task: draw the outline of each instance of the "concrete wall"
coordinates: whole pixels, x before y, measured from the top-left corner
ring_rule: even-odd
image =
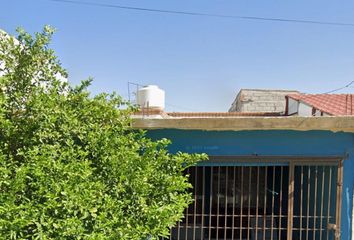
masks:
[[[231,107],[230,106],[229,112],[285,112],[285,96],[289,94],[298,93],[297,91],[275,90],[250,89],[242,89],[237,96]]]
[[[170,152],[182,151],[191,153],[204,152],[210,155],[223,155],[227,156],[238,155],[261,155],[308,156],[323,156],[348,155],[348,157],[344,162],[344,179],[343,186],[342,207],[341,230],[342,230],[341,239],[346,240],[350,240],[352,229],[351,225],[352,215],[354,173],[354,134],[341,132],[335,133],[328,131],[308,131],[304,132],[294,131],[267,131],[263,130],[255,131],[206,131],[184,130],[173,130],[167,129],[165,130],[149,130],[148,135],[154,139],[167,138],[171,139],[173,143],[170,146]]]

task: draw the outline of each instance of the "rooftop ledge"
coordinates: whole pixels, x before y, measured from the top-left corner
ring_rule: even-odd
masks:
[[[283,116],[279,117],[241,116],[229,117],[220,116],[212,117],[208,116],[196,117],[157,117],[147,116],[149,117],[139,116],[134,116],[132,124],[134,128],[151,130],[152,129],[173,129],[196,130],[221,131],[232,130],[230,131],[253,130],[296,130],[300,131],[319,130],[327,130],[335,132],[349,132],[354,133],[354,116],[332,116],[326,117],[322,116],[316,117],[293,117],[295,116],[287,117]]]

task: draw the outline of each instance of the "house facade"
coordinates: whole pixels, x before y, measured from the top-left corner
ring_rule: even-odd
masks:
[[[214,114],[192,114],[175,113],[161,118],[135,118],[134,127],[148,129],[148,134],[152,139],[168,138],[172,140],[170,152],[208,153],[209,159],[188,170],[189,177],[193,187],[192,193],[194,201],[185,212],[185,218],[171,229],[171,239],[323,239],[351,239],[354,173],[354,117],[301,117],[255,116]]]
[[[185,211],[183,220],[171,228],[170,240],[231,240],[235,239],[290,240],[347,240],[354,239],[353,232],[354,139],[354,105],[350,96],[320,95],[312,96],[287,91],[275,92],[247,90],[247,94],[240,92],[229,112],[182,112],[165,113],[158,103],[156,108],[142,108],[141,113],[134,116],[133,127],[148,130],[147,135],[153,139],[169,138],[173,143],[169,146],[169,152],[208,153],[209,160],[201,162],[185,171],[193,187],[191,191],[194,201]],[[300,109],[303,103],[311,107],[311,114],[303,115]],[[265,101],[273,106],[274,111],[263,109]],[[257,110],[242,109],[245,104]],[[320,111],[327,114],[316,113]]]

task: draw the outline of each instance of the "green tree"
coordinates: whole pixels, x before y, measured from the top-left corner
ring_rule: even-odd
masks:
[[[149,237],[153,239],[169,235],[169,228],[182,218],[184,210],[192,200],[189,191],[190,185],[183,171],[188,167],[196,164],[199,159],[206,159],[205,155],[192,155],[184,153],[170,154],[167,149],[169,141],[165,139],[153,141],[146,137],[144,131],[132,129],[130,115],[134,109],[115,94],[100,94],[91,98],[87,88],[92,80],[83,81],[78,87],[72,87],[64,80],[68,75],[49,46],[53,32],[53,28],[45,27],[43,31],[32,36],[24,31],[19,29],[17,38],[10,37],[1,31],[0,36],[0,239],[145,239]]]

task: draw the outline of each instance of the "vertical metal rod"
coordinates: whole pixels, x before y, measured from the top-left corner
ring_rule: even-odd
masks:
[[[311,183],[311,168],[312,167],[308,166],[307,184],[307,208],[306,225],[306,240],[310,239],[309,238],[309,213],[310,211],[309,207],[310,209],[309,203],[310,205],[310,195],[311,191],[310,193]]]
[[[268,173],[268,167],[265,167],[265,171],[264,188],[264,201],[263,218],[263,240],[265,240],[266,232],[266,228],[267,214],[266,216],[267,212],[267,185],[268,175],[267,177]]]
[[[288,204],[287,229],[287,240],[292,240],[292,236],[293,220],[293,210],[294,192],[294,163],[290,162],[289,165],[289,177],[288,196]]]
[[[189,205],[186,209],[186,213],[185,218],[186,216],[185,227],[185,239],[189,239],[187,238],[188,236],[188,223],[189,219],[188,214],[189,216],[188,212],[189,214]],[[187,173],[189,176],[189,182],[191,181],[190,174],[190,168],[187,169]]]
[[[301,166],[301,172],[300,193],[300,229],[299,227],[300,235],[300,240],[302,240],[302,229],[303,223],[302,225],[303,215],[303,189],[304,181],[303,183],[304,177],[303,166]]]
[[[322,166],[322,177],[321,194],[321,199],[320,216],[320,240],[322,240],[322,235],[323,229],[322,231],[323,223],[323,213],[324,197],[324,189],[325,173],[325,168],[326,167]]]
[[[216,239],[220,239],[218,238],[219,234],[219,213],[220,197],[220,168],[221,168],[219,165],[218,170],[218,177],[217,194],[217,216],[216,214],[217,219],[216,234]]]
[[[313,233],[313,240],[317,239],[316,238],[316,228],[317,228],[316,224],[317,212],[317,189],[318,185],[317,187],[318,181],[318,166],[315,166],[315,181],[314,198],[314,212],[313,216],[314,220],[314,223],[313,228],[314,226]]]
[[[226,165],[226,169],[225,186],[225,206],[224,215],[225,217],[224,222],[224,240],[228,239],[226,238],[227,232],[227,212],[228,206],[227,208],[228,188],[228,168]]]
[[[273,170],[272,183],[272,200],[271,217],[271,239],[273,239],[273,233],[274,217],[274,206],[275,198],[274,200],[275,190],[275,174],[276,170],[275,166],[273,166]]]
[[[341,198],[342,194],[343,172],[343,160],[341,160],[338,165],[337,184],[336,206],[336,223],[335,240],[340,240],[340,234],[341,214],[341,204],[342,206]]]
[[[243,192],[244,182],[243,184],[244,174],[244,168],[245,167],[241,166],[241,193],[240,210],[240,240],[244,239],[242,238],[243,224],[243,195],[244,193]]]
[[[330,221],[330,217],[331,201],[331,193],[332,177],[332,167],[329,167],[329,176],[328,193],[328,197],[327,214],[327,225]],[[327,228],[327,240],[329,240],[329,231]]]
[[[177,226],[177,240],[180,240],[180,221],[178,221]]]
[[[282,199],[283,195],[282,191],[283,185],[283,168],[285,167],[281,166],[280,168],[281,168],[280,184],[280,188],[279,205],[280,205],[279,210],[279,234],[278,239],[280,240],[281,238],[282,228],[281,230],[282,226]]]
[[[204,240],[204,216],[205,200],[205,168],[203,165],[202,170],[202,210],[201,227],[201,235],[203,238]]]
[[[232,213],[232,228],[231,239],[234,239],[234,234],[235,218],[234,220],[235,216],[234,217],[235,213],[235,199],[237,195],[236,192],[236,167],[234,167],[233,170],[233,175],[234,173],[233,180],[233,196]],[[238,170],[240,169],[238,168],[237,168]]]
[[[195,192],[194,197],[194,208],[193,225],[193,240],[195,240],[196,228],[196,218],[197,210],[196,212],[197,204],[197,191],[198,183],[197,179],[198,175],[198,167],[193,167],[194,171],[194,186],[193,186],[195,191],[193,192]]]
[[[248,185],[249,183],[248,192],[248,219],[247,223],[248,221],[247,230],[247,239],[251,239],[249,238],[250,236],[250,217],[251,211],[250,213],[251,207],[251,194],[252,178],[252,168],[250,165],[249,170],[249,178]]]
[[[172,240],[172,226],[170,229],[170,233],[169,240]]]
[[[256,191],[256,215],[255,220],[256,218],[255,229],[255,240],[259,239],[258,238],[258,211],[259,195],[259,166],[257,166],[257,178],[256,182],[257,180],[256,186],[257,190]]]
[[[210,173],[211,171],[210,184],[210,201],[209,206],[210,204],[209,209],[209,220],[208,239],[211,240],[211,228],[212,212],[212,203],[213,191],[212,193],[213,189],[213,167],[211,167]]]
[[[128,81],[127,85],[128,89],[128,99],[129,103],[131,103],[130,94],[130,84]]]

